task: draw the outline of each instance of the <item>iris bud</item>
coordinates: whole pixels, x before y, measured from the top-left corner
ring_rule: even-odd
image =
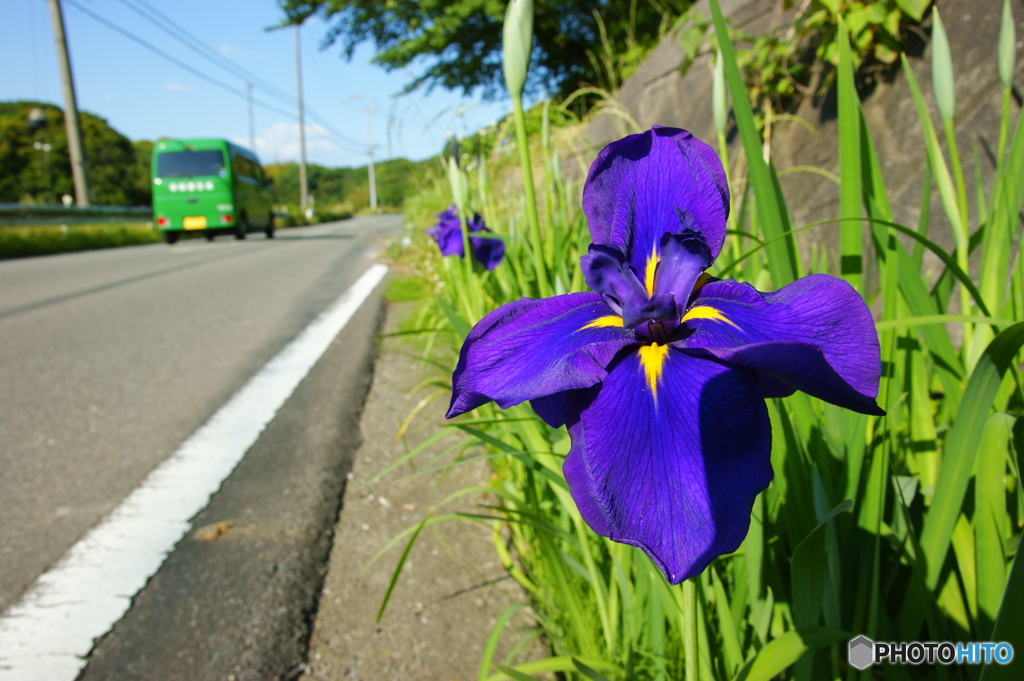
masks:
[[[511,96],[515,99],[521,97],[524,88],[532,47],[533,0],[510,0],[506,12],[503,27],[503,61],[505,81]]]
[[[953,118],[955,110],[953,68],[950,48],[946,32],[937,8],[933,12],[932,51],[932,64],[933,86],[937,108],[942,119],[949,120]]]
[[[724,61],[720,48],[716,55],[713,77],[712,101],[713,107],[713,117],[716,130],[719,133],[724,133],[726,129],[728,117],[728,109],[724,69]]]
[[[998,62],[1000,78],[1004,88],[1008,89],[1012,86],[1015,65],[1016,39],[1014,21],[1009,0],[1004,0],[1001,28],[1000,30]]]
[[[448,158],[448,177],[452,194],[453,201],[457,207],[460,218],[466,215],[466,208],[468,201],[468,181],[464,171],[460,168],[456,157],[453,156]]]

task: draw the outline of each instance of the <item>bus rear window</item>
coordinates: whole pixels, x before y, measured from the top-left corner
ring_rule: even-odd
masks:
[[[157,177],[167,178],[220,175],[224,170],[224,162],[222,152],[217,150],[209,151],[192,151],[164,153],[158,156],[157,165]]]

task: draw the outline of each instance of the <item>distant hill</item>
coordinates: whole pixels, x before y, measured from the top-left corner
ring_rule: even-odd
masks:
[[[0,102],[0,202],[60,203],[61,195],[74,195],[63,110],[53,104],[30,101]],[[82,110],[80,118],[88,176],[93,203],[101,205],[150,205],[149,160],[152,149],[151,141],[134,143],[113,128],[100,116]],[[37,130],[29,129],[28,116],[33,107],[41,109],[47,118],[47,125]],[[49,152],[42,148],[49,144]]]
[[[59,203],[62,195],[74,193],[63,112],[61,108],[45,102],[0,102],[0,202]],[[92,202],[98,205],[151,205],[150,164],[154,141],[133,142],[112,127],[102,117],[83,111],[80,115]],[[367,168],[331,168],[310,164],[308,168],[309,189],[318,211],[358,211],[370,205]],[[417,193],[426,177],[442,172],[437,160],[415,162],[404,159],[392,159],[375,164],[378,205],[399,208],[407,197]],[[297,163],[267,165],[268,174],[274,181],[273,190],[276,204],[297,204],[299,196]],[[48,124],[36,130],[29,128],[28,117],[33,108],[42,109]]]

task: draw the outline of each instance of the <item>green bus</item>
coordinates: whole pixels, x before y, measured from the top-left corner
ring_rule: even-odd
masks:
[[[155,222],[167,243],[174,244],[183,232],[202,233],[209,242],[219,234],[229,233],[242,240],[250,231],[263,231],[269,239],[274,237],[274,220],[269,183],[256,156],[250,151],[223,139],[162,140],[155,145],[152,160],[152,194]]]

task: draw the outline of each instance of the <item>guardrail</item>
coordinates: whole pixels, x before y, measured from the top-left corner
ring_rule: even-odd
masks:
[[[119,222],[148,222],[153,220],[152,207],[99,206],[81,207],[73,206],[20,204],[0,203],[0,227],[32,225],[50,225]]]

